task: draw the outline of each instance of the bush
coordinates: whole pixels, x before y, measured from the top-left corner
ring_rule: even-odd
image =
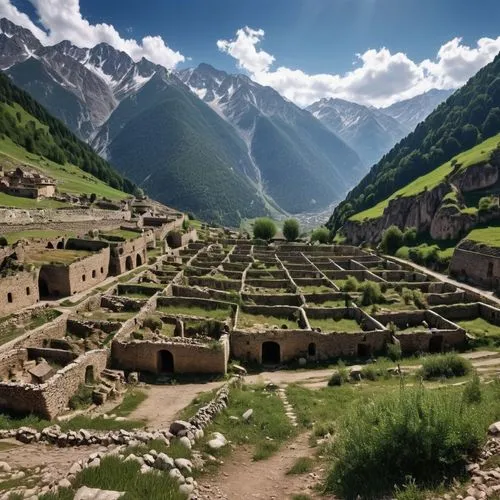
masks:
[[[299,226],[299,222],[295,219],[288,219],[284,221],[283,228],[283,234],[287,240],[288,241],[293,241],[297,239],[299,235],[300,231]]]
[[[492,204],[492,197],[490,196],[485,196],[487,197],[482,197],[479,201],[478,207],[479,211],[486,211],[490,209]]]
[[[352,292],[357,291],[360,286],[360,284],[357,279],[353,276],[348,276],[342,288],[343,291],[348,292]]]
[[[7,240],[4,236],[0,236],[0,246],[6,246],[8,245],[8,241]]]
[[[157,329],[161,330],[163,324],[162,320],[158,316],[152,315],[146,317],[143,321],[143,326],[149,328],[153,331],[157,330]]]
[[[449,354],[435,355],[424,358],[419,374],[426,380],[444,377],[447,378],[464,376],[471,372],[472,366],[470,361],[454,353],[447,353]]]
[[[379,284],[371,281],[366,281],[361,284],[360,289],[362,293],[361,298],[361,305],[366,306],[383,302],[385,300],[381,290]]]
[[[321,244],[325,244],[329,242],[330,238],[330,231],[325,227],[320,227],[322,228],[315,229],[312,233],[310,238],[311,242],[316,242],[316,241]]]
[[[482,394],[480,384],[480,379],[476,371],[473,376],[473,377],[466,385],[464,389],[463,396],[464,402],[468,404],[476,404],[481,402],[482,398]]]
[[[333,373],[328,382],[328,386],[340,386],[349,381],[349,374],[343,362],[339,362],[338,365],[337,371]]]
[[[463,404],[461,394],[456,392],[427,391],[422,388],[402,389],[396,392],[391,392],[368,404],[364,401],[352,407],[339,424],[337,435],[330,451],[335,461],[326,481],[327,490],[333,491],[339,496],[350,499],[360,496],[364,498],[380,498],[391,493],[394,487],[402,486],[410,475],[418,485],[432,485],[464,473],[467,456],[478,452],[485,439],[485,429],[489,422],[483,408]]]
[[[403,235],[403,244],[410,247],[415,245],[417,237],[417,232],[416,228],[412,227],[407,229],[406,230]]]
[[[392,360],[394,362],[401,360],[402,356],[402,351],[401,346],[399,342],[395,342],[397,343],[388,343],[387,346],[387,354],[388,358]]]
[[[425,298],[421,290],[415,289],[412,294],[413,301],[416,307],[420,309],[426,309],[428,304],[427,303]]]
[[[413,300],[413,291],[407,288],[403,288],[402,292],[401,293],[402,298],[405,304],[406,305],[410,305]]]
[[[361,369],[362,378],[372,381],[376,381],[380,374],[378,370],[371,364],[363,366],[362,371]]]
[[[383,234],[382,239],[380,246],[382,251],[387,254],[394,255],[399,248],[403,245],[403,234],[401,230],[397,226],[393,225],[388,228]]]
[[[68,404],[69,408],[73,410],[82,409],[86,408],[92,404],[92,396],[93,388],[84,384],[81,384],[78,389],[76,393],[70,398]]]
[[[276,226],[270,218],[264,217],[263,218],[259,218],[255,220],[253,227],[253,232],[254,238],[259,239],[265,240],[267,241],[271,239],[275,236],[277,230]]]

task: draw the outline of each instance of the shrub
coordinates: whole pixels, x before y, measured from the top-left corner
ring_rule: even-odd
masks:
[[[464,401],[468,404],[476,404],[481,402],[482,398],[482,394],[480,384],[480,379],[476,371],[473,376],[471,380],[467,383],[464,389],[463,396]]]
[[[287,241],[293,241],[297,239],[300,233],[299,224],[299,222],[295,219],[288,219],[284,221],[283,228],[283,233]]]
[[[405,304],[408,305],[413,301],[413,291],[407,288],[403,288],[403,289],[401,293],[402,298]]]
[[[378,380],[377,379],[379,375],[379,371],[371,364],[370,364],[368,365],[363,366],[361,373],[362,373],[362,378],[372,381]]]
[[[401,360],[402,356],[402,351],[401,346],[399,342],[395,342],[397,343],[388,343],[387,346],[387,354],[388,358],[395,362]]]
[[[490,196],[485,196],[487,197],[482,197],[479,201],[478,207],[479,211],[485,211],[489,210],[492,204],[492,197]]]
[[[87,408],[92,402],[92,396],[93,388],[84,384],[81,384],[78,389],[76,393],[69,399],[68,405],[70,409],[74,410]]]
[[[380,288],[380,284],[370,281],[366,281],[361,284],[360,289],[362,291],[361,300],[361,305],[366,306],[379,303],[384,301],[384,297]]]
[[[162,320],[158,316],[152,315],[148,315],[143,321],[143,326],[149,328],[153,331],[157,330],[162,328],[163,324]]]
[[[6,246],[8,245],[8,241],[7,240],[4,236],[0,236],[0,246]]]
[[[339,362],[337,366],[338,366],[337,371],[333,373],[328,382],[328,386],[340,386],[349,380],[349,374],[343,362]]]
[[[412,227],[407,229],[406,230],[403,235],[403,244],[410,247],[415,245],[417,237],[417,232],[416,228]]]
[[[403,234],[401,230],[397,226],[393,225],[388,228],[383,234],[382,239],[380,246],[382,251],[387,254],[394,255],[399,248],[403,245]]]
[[[315,229],[312,233],[310,238],[311,242],[316,242],[316,241],[321,244],[325,244],[329,242],[330,238],[330,231],[325,227],[320,227],[322,228]]]
[[[426,309],[427,307],[427,303],[425,298],[421,290],[415,289],[412,294],[414,305],[420,309]]]
[[[463,376],[468,374],[471,370],[472,366],[470,361],[454,353],[448,353],[441,355],[435,355],[424,358],[419,374],[426,380],[444,377],[447,378]]]
[[[263,217],[264,218],[259,218],[255,220],[253,227],[253,232],[254,238],[259,239],[265,240],[267,241],[273,238],[277,231],[275,223],[269,218]]]
[[[326,481],[326,488],[345,498],[355,498],[359,495],[365,498],[380,498],[391,493],[394,487],[402,486],[410,475],[418,485],[433,485],[442,481],[444,476],[449,479],[465,472],[466,456],[477,452],[484,442],[488,416],[484,414],[484,408],[463,404],[461,394],[456,392],[427,391],[422,388],[403,389],[391,392],[368,404],[364,401],[352,407],[341,420],[335,440],[330,451],[335,461]]]
[[[360,284],[357,279],[353,276],[348,276],[342,288],[344,292],[352,292],[357,291],[360,285]]]

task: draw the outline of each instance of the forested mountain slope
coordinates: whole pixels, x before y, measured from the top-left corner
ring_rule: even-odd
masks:
[[[500,131],[500,56],[496,56],[493,62],[483,68],[462,87],[437,108],[424,122],[417,126],[416,130],[401,141],[371,169],[370,173],[350,192],[346,199],[335,210],[328,223],[330,229],[337,230],[351,216],[375,205],[415,179],[435,169],[459,153],[468,150],[485,139],[494,135]]]

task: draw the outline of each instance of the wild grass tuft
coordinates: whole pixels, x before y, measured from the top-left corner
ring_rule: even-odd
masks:
[[[441,378],[447,378],[464,376],[470,373],[472,369],[472,365],[470,361],[454,353],[449,353],[441,355],[436,355],[425,357],[422,362],[422,366],[419,372],[419,375],[426,380]]]

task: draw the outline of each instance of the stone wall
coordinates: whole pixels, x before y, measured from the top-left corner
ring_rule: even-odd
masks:
[[[229,343],[227,335],[223,335],[218,343],[208,345],[188,343],[181,343],[176,339],[161,341],[133,341],[127,342],[114,340],[112,344],[112,366],[118,369],[154,373],[158,374],[163,373],[162,366],[162,352],[167,351],[172,357],[172,373],[211,373],[226,374],[229,349]]]
[[[463,243],[457,247],[454,252],[450,264],[450,275],[455,277],[480,286],[496,289],[500,288],[500,256],[493,252],[488,252],[478,246],[465,247]]]
[[[5,275],[0,277],[0,316],[6,315],[32,305],[39,301],[39,297],[38,280],[39,272],[38,268],[31,271],[24,271],[16,272],[12,275]]]
[[[274,342],[279,345],[280,363],[286,363],[296,360],[301,357],[312,360],[324,361],[339,357],[356,357],[384,351],[390,336],[386,330],[358,333],[331,333],[327,334],[308,330],[271,330],[263,333],[251,333],[240,331],[234,331],[231,336],[231,349],[232,357],[250,362],[262,364],[262,356],[263,344],[267,342]]]
[[[28,414],[35,413],[43,418],[52,419],[65,410],[70,398],[85,381],[87,367],[92,367],[95,378],[106,368],[108,354],[107,350],[93,350],[80,356],[68,365],[61,369],[44,384],[22,384],[6,382],[0,383],[0,407],[13,413]]]
[[[495,325],[500,326],[500,309],[480,302],[474,302],[476,303],[445,305],[433,307],[432,310],[438,314],[451,321],[471,320],[480,317]]]
[[[110,254],[110,250],[107,246],[94,254],[76,261],[68,265],[43,264],[40,270],[39,282],[44,284],[45,290],[50,296],[59,297],[69,296],[86,290],[100,283],[107,278],[108,274]]]
[[[109,270],[110,274],[114,275],[118,275],[144,264],[147,262],[147,240],[145,234],[135,239],[129,241],[117,242],[111,243],[111,252]]]
[[[130,220],[131,216],[130,211],[115,211],[92,208],[47,209],[25,209],[7,208],[9,209],[0,208],[0,224],[12,225],[13,224],[19,225],[30,224],[45,224],[46,221],[57,222],[66,222],[70,223],[74,222],[91,221],[118,221]]]

